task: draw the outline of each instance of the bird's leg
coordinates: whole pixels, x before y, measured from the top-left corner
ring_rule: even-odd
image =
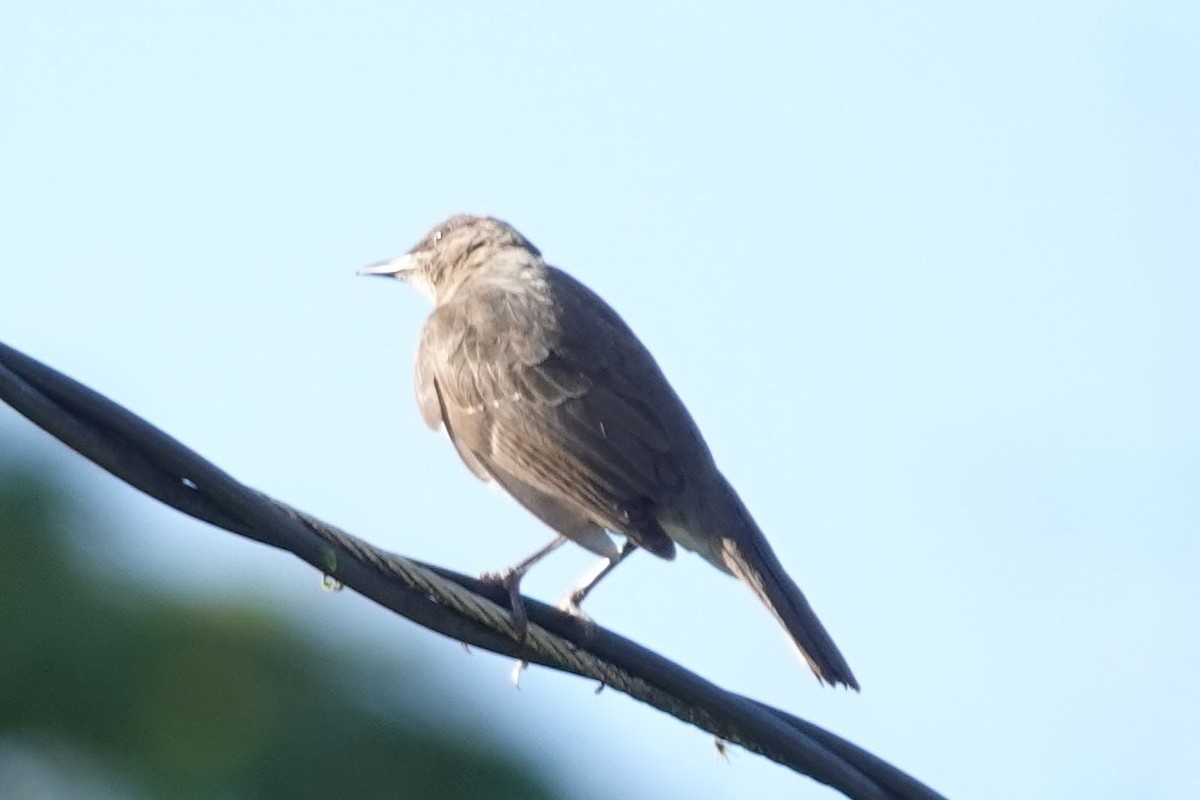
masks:
[[[525,639],[528,628],[528,619],[520,593],[520,583],[525,574],[533,565],[567,541],[565,537],[558,536],[550,543],[515,565],[496,573],[485,573],[480,579],[497,583],[509,592],[511,619],[516,637],[520,642]]]
[[[637,549],[637,545],[627,539],[621,550],[615,555],[607,559],[585,575],[578,585],[558,604],[560,608],[576,616],[584,616],[580,608],[582,602],[595,586],[632,552]]]
[[[586,575],[579,585],[558,604],[559,608],[575,616],[586,619],[580,608],[580,604],[600,580],[638,547],[628,540],[616,555],[608,558]],[[521,674],[528,666],[528,662],[522,659],[516,662],[510,677],[514,686],[519,688]],[[539,558],[552,550],[566,539],[560,539],[535,556]]]

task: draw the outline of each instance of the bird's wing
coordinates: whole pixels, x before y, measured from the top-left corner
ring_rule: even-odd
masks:
[[[442,428],[444,424],[441,402],[438,396],[434,371],[422,356],[423,347],[415,361],[414,378],[414,385],[419,409],[423,419],[428,427],[436,431]]]
[[[608,331],[585,320],[577,330],[550,337],[527,336],[523,326],[529,321],[517,315],[499,320],[492,317],[491,336],[476,336],[475,321],[496,310],[495,304],[472,308],[469,304],[450,303],[437,309],[426,324],[418,358],[421,372],[432,373],[440,414],[461,454],[469,453],[483,468],[517,478],[542,495],[556,498],[590,521],[629,537],[635,543],[663,557],[673,557],[675,545],[653,517],[654,506],[663,493],[677,490],[682,474],[657,410],[642,400],[638,385],[614,367]],[[497,339],[496,329],[513,334]]]
[[[470,449],[465,446],[454,433],[447,418],[438,388],[435,371],[426,356],[423,342],[415,364],[414,384],[419,408],[423,419],[431,429],[436,430],[446,427],[449,436],[465,465],[480,479],[489,483],[495,478],[479,460]]]

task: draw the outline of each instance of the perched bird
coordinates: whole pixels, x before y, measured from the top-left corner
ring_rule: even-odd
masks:
[[[514,620],[521,614],[517,584],[528,566],[568,539],[606,558],[603,567],[571,596],[577,604],[597,581],[637,546],[665,559],[674,559],[677,543],[745,583],[778,619],[821,682],[860,688],[847,663],[730,484],[720,472],[696,424],[646,348],[612,308],[583,284],[545,261],[538,249],[513,227],[495,218],[458,215],[435,227],[405,255],[366,268],[360,273],[401,278],[426,294],[435,306],[422,330],[415,368],[416,392],[422,417],[432,429],[444,426],[463,461],[481,479],[493,481],[560,535],[554,542],[502,576],[512,595]],[[608,531],[625,536],[627,545],[619,551]]]

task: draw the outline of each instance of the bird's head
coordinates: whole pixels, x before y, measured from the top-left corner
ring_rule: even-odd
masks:
[[[437,306],[447,301],[464,281],[485,267],[497,269],[541,259],[540,251],[512,226],[495,218],[459,214],[452,217],[431,229],[415,246],[401,256],[373,264],[360,270],[358,274],[399,278],[415,286]]]

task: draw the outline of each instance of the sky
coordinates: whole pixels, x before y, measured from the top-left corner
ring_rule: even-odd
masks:
[[[953,797],[1198,796],[1200,737],[1200,413],[1200,5],[1182,2],[605,4],[140,2],[10,4],[0,15],[0,338],[125,404],[247,483],[385,547],[469,573],[507,566],[551,538],[535,519],[469,474],[446,441],[423,427],[411,391],[411,362],[427,302],[402,284],[354,277],[357,267],[403,251],[451,212],[491,213],[515,224],[546,256],[603,295],[644,339],[698,421],[718,461],[839,644],[864,688],[860,695],[820,688],[750,593],[694,556],[630,559],[587,600],[591,617],[727,687],[779,706],[841,734]],[[349,635],[382,652],[421,653],[447,678],[444,701],[459,714],[484,717],[583,796],[834,797],[831,791],[735,748],[725,762],[704,733],[587,683],[534,668],[514,692],[505,659],[463,649],[347,594],[320,594],[318,576],[296,560],[180,517],[88,466],[2,408],[0,442],[30,458],[60,465],[123,537],[119,551],[100,554],[118,568],[200,595],[251,591],[303,612],[332,644]],[[530,595],[556,600],[595,560],[580,551],[555,555],[525,582]]]

